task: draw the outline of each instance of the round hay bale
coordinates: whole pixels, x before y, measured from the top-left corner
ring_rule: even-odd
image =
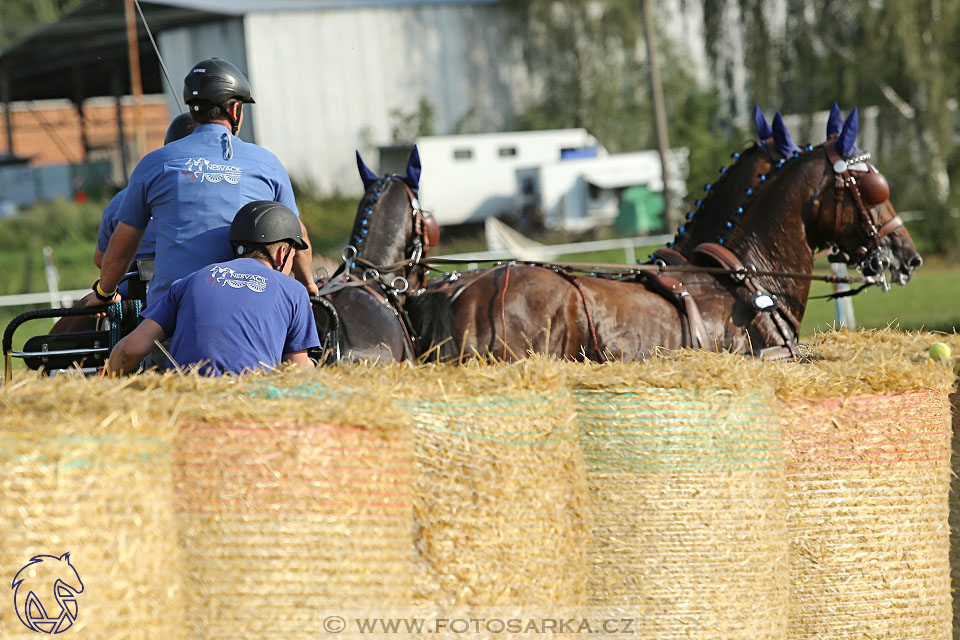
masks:
[[[408,419],[389,404],[349,395],[310,397],[306,394],[262,394],[261,382],[240,380],[224,398],[204,402],[202,413],[183,412],[176,444],[176,485],[185,571],[186,612],[192,638],[317,638],[319,612],[322,608],[409,604],[411,598],[413,553],[411,533],[411,502],[412,442]],[[284,389],[282,377],[275,385]]]
[[[635,620],[634,631],[642,638],[784,638],[789,577],[786,559],[786,510],[781,437],[774,395],[756,375],[757,364],[723,354],[703,353],[653,359],[640,365],[608,365],[581,369],[575,390],[580,434],[594,511],[591,527],[589,601],[592,606],[625,613]]]
[[[418,558],[415,588],[416,603],[423,605],[524,606],[585,605],[587,526],[587,497],[582,458],[577,442],[571,398],[558,364],[537,359],[513,365],[428,368],[405,383],[420,391],[421,400],[409,403],[414,415],[417,476],[414,503],[414,527]]]
[[[952,368],[931,360],[927,354],[932,334],[911,334],[888,330],[865,332],[831,332],[814,338],[807,363],[779,369],[778,392],[782,399],[790,519],[792,584],[789,638],[946,638],[951,631],[948,501],[950,474],[950,413],[946,395],[955,381]]]
[[[0,532],[0,573],[14,589],[0,612],[0,634],[3,638],[34,639],[39,633],[64,632],[77,638],[185,639],[181,582],[171,478],[173,428],[147,395],[129,392],[117,381],[57,378],[25,381],[0,390]],[[33,592],[43,610],[31,605]],[[59,579],[69,588],[54,590]]]
[[[945,392],[917,391],[894,395],[784,401],[786,465],[790,508],[792,594],[790,613],[790,638],[928,638],[949,637],[951,621],[948,514],[950,424]]]

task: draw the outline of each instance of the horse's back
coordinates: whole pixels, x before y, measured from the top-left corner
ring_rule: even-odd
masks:
[[[529,353],[546,353],[564,358],[602,360],[609,358],[642,359],[656,346],[671,348],[682,346],[682,335],[678,311],[671,303],[637,283],[566,274],[554,269],[524,265],[514,265],[490,269],[474,278],[461,290],[453,292],[452,299],[458,334],[465,354],[490,354],[503,359],[523,358]]]

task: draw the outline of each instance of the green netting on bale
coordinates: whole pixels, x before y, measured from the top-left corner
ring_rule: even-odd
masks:
[[[414,494],[414,527],[418,558],[415,591],[418,604],[459,605],[576,605],[585,603],[587,493],[569,393],[562,385],[555,389],[513,392],[491,379],[488,393],[408,403],[414,414],[417,475]]]
[[[592,606],[627,609],[636,620],[636,638],[784,638],[788,587],[786,544],[786,511],[782,440],[775,399],[772,392],[701,388],[695,389],[631,386],[610,381],[607,387],[576,387],[577,417],[594,511],[591,527],[589,601]],[[645,366],[644,376],[656,377],[657,362]]]

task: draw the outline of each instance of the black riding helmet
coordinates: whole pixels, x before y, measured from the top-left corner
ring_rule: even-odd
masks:
[[[251,247],[260,247],[281,241],[288,241],[298,250],[305,250],[309,248],[302,238],[300,222],[296,214],[283,204],[272,201],[252,201],[243,206],[237,213],[231,225],[229,239],[237,255],[244,255]]]
[[[237,66],[226,60],[214,57],[200,61],[188,72],[184,80],[183,97],[185,103],[195,108],[197,103],[206,103],[212,105],[222,105],[234,97],[244,103],[256,103],[251,96],[251,88],[249,82],[244,74]]]
[[[164,145],[181,139],[187,136],[193,131],[195,124],[189,113],[182,113],[172,120],[166,132],[164,140]]]

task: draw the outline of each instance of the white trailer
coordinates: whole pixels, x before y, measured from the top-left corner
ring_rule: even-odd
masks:
[[[592,157],[574,158],[545,162],[537,166],[517,169],[517,180],[524,194],[521,206],[526,212],[535,212],[545,226],[557,229],[580,231],[611,224],[619,213],[620,194],[628,187],[644,185],[654,192],[663,192],[663,182],[659,154],[654,150]],[[686,194],[685,180],[688,172],[687,149],[678,149],[668,152],[671,199],[677,204]]]
[[[524,186],[518,182],[518,169],[560,162],[561,158],[587,155],[606,156],[607,152],[597,140],[583,128],[570,129],[421,137],[416,141],[422,164],[420,199],[425,209],[430,210],[441,225],[449,225],[476,222],[505,213],[516,215],[525,203]],[[381,146],[379,173],[404,171],[410,146]]]

